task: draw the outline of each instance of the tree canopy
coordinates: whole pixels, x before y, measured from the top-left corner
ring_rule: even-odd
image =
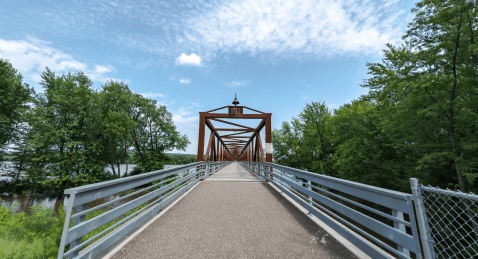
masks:
[[[184,150],[189,143],[187,136],[179,134],[173,122],[171,114],[164,105],[160,105],[155,101],[131,92],[128,86],[122,82],[108,81],[99,89],[95,89],[91,80],[81,72],[58,75],[47,68],[42,75],[40,84],[44,90],[41,94],[32,95],[30,89],[23,87],[25,96],[20,98],[31,100],[31,109],[17,109],[24,123],[22,127],[18,127],[10,134],[16,136],[16,141],[11,143],[10,148],[14,150],[13,156],[17,169],[14,183],[7,184],[7,191],[19,193],[23,192],[44,193],[52,195],[61,195],[64,189],[105,180],[120,176],[120,164],[134,163],[138,165],[135,169],[135,174],[162,169],[165,162],[172,161],[165,153],[175,149]],[[4,66],[9,70],[2,68],[1,74],[9,73],[13,75],[11,88],[16,89],[21,87],[21,77],[15,74],[10,66]],[[106,166],[113,168],[113,176],[106,173]],[[21,170],[28,174],[23,180],[19,178]]]
[[[31,96],[32,90],[27,84],[23,83],[23,77],[8,61],[0,58],[0,150],[7,142],[11,142],[15,137],[15,130],[23,121],[24,110],[28,108],[28,104]]]
[[[448,188],[457,188],[463,191],[478,191],[478,101],[478,36],[478,7],[473,1],[457,0],[442,1],[436,0],[422,0],[412,11],[415,17],[403,39],[404,43],[398,46],[388,44],[381,62],[367,64],[371,78],[364,80],[362,87],[369,88],[369,93],[330,112],[325,104],[313,102],[307,105],[298,117],[283,123],[279,129],[274,130],[273,141],[276,148],[274,155],[277,162],[311,171],[402,191],[409,191],[408,177],[418,177],[423,183]]]

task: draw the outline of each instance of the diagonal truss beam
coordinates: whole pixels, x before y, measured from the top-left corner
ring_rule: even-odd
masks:
[[[251,143],[253,139],[262,129],[265,125],[266,120],[264,119],[263,119],[254,132],[248,141],[246,145],[246,147]],[[241,149],[240,155],[243,155],[241,154],[245,151],[245,147],[242,151]]]
[[[220,128],[215,129],[218,131],[240,131],[249,132],[253,132],[256,130],[254,129],[234,129]]]
[[[255,130],[254,129],[254,128],[249,127],[234,123],[218,119],[214,118],[211,118],[211,120],[213,120],[227,124],[240,127],[247,129]]]
[[[229,107],[227,106],[225,106],[223,107],[212,110],[206,112],[208,113],[219,110]]]
[[[259,113],[263,114],[265,113],[260,111],[244,106],[243,107],[245,108]]]
[[[248,133],[250,132],[238,132],[240,133],[236,133],[220,136],[224,138],[225,137],[237,135]],[[251,136],[243,136],[248,138]]]
[[[209,120],[210,119],[207,119],[206,118],[205,123],[211,131],[218,139],[224,146],[225,144],[221,138],[219,134],[212,124]],[[232,155],[228,148],[226,147],[227,152]]]

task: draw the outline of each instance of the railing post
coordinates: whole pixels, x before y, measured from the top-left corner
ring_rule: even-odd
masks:
[[[409,178],[411,187],[417,219],[418,226],[420,233],[420,238],[424,253],[424,259],[431,259],[435,258],[434,252],[432,244],[433,240],[431,237],[428,222],[426,215],[423,199],[419,185],[418,179],[414,178]]]
[[[81,237],[77,239],[70,243],[70,249],[71,249],[81,244]],[[87,204],[77,205],[76,213],[79,213],[85,210],[87,210]],[[84,215],[80,217],[76,219],[75,218],[74,226],[75,226],[85,221],[85,216],[87,215]],[[73,253],[72,258],[77,257],[79,254],[79,250],[78,250]]]
[[[259,165],[258,164],[258,169],[259,171],[264,173],[264,176],[267,182],[268,178],[268,175],[265,170],[260,170],[259,168],[263,169],[261,167],[263,166]]]
[[[209,176],[209,166],[210,168],[209,164],[207,164],[205,170],[204,169],[204,174],[208,174]]]
[[[65,196],[64,205],[65,205],[67,209],[66,214],[61,241],[58,255],[57,259],[63,259],[63,256],[65,252],[66,242],[66,238],[68,231],[69,228],[73,205],[73,203],[75,199],[75,194],[68,194],[70,195],[66,198]]]
[[[271,174],[269,174],[269,177],[272,182],[274,180],[274,176]],[[269,167],[269,171],[272,172],[273,172],[273,167]]]
[[[406,233],[406,229],[404,224],[394,221],[394,228],[397,229],[402,232]],[[392,216],[393,216],[401,220],[404,220],[403,212],[392,209]],[[397,244],[397,250],[403,253],[409,257],[410,257],[410,253],[408,249],[404,248],[401,246]]]
[[[313,191],[312,190],[311,184],[312,184],[311,180],[307,180],[307,184],[308,184],[307,188],[309,191]],[[309,194],[308,197],[309,202],[308,202],[310,206],[313,206],[312,202],[312,198]],[[311,210],[307,210],[310,212],[308,212],[309,216],[312,216],[311,212],[309,211]]]
[[[158,204],[162,202],[163,200],[164,193],[162,193],[158,196],[158,200],[157,202]],[[164,177],[159,180],[161,182],[159,186],[159,188],[163,187],[164,185],[165,178]],[[158,215],[162,210],[162,208],[158,210]],[[183,176],[184,178],[184,175]]]

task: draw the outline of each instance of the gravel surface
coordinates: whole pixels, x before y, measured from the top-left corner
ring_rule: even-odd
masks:
[[[290,203],[267,183],[263,182],[229,182],[205,180],[169,210],[113,256],[116,259],[167,258],[347,258],[358,258]],[[230,174],[231,170],[249,177],[237,163],[233,164],[223,169]]]

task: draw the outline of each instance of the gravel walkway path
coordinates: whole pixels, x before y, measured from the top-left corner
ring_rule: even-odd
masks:
[[[309,218],[301,212],[267,183],[258,181],[251,182],[255,178],[238,164],[234,163],[208,179],[202,182],[168,211],[114,255],[114,259],[171,258],[324,258],[358,258],[341,244],[330,236]],[[251,179],[251,181],[242,181],[241,176],[245,179]]]

